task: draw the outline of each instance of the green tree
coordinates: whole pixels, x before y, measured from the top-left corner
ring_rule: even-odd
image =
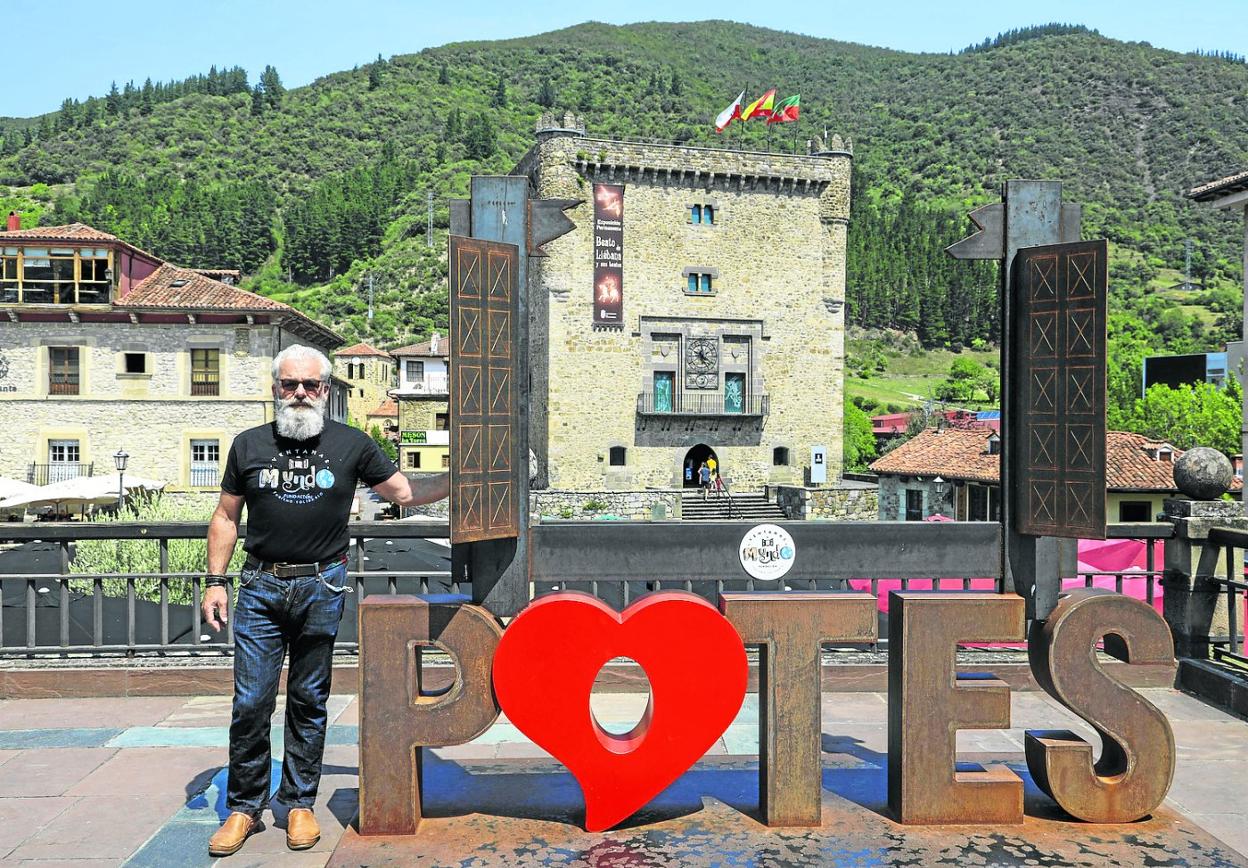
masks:
[[[121,110],[121,97],[115,81],[113,81],[106,97],[105,105],[107,114],[115,116],[119,114]]]
[[[491,105],[496,108],[506,107],[508,103],[508,98],[505,74],[500,73],[494,93],[491,100]]]
[[[439,86],[446,86],[450,85],[450,77],[448,64],[444,63],[439,67],[438,82]]]
[[[998,398],[1000,379],[998,372],[968,357],[959,357],[952,362],[948,377],[945,382],[936,387],[936,396],[939,400],[960,403],[984,401],[995,402]]]
[[[867,413],[851,401],[845,401],[844,406],[843,460],[845,469],[851,471],[865,470],[870,462],[876,457],[876,446],[871,420]]]
[[[369,65],[368,74],[368,91],[374,91],[380,87],[382,80],[382,73],[385,67],[385,62],[379,53],[376,61]]]
[[[276,109],[280,107],[285,94],[285,90],[277,70],[271,64],[266,66],[260,78],[260,86],[264,96],[265,107],[269,109]]]
[[[543,107],[550,108],[554,106],[558,99],[558,94],[550,78],[548,77],[543,79],[536,100]]]
[[[1226,388],[1219,388],[1211,383],[1183,384],[1174,389],[1161,383],[1150,386],[1144,396],[1135,401],[1132,414],[1124,420],[1126,429],[1173,445],[1184,450],[1199,446],[1214,447],[1229,456],[1240,452],[1242,393],[1237,379],[1229,376]]]
[[[476,113],[470,119],[466,127],[464,140],[467,151],[467,155],[470,159],[483,160],[493,155],[497,148],[497,142],[495,128],[489,116],[483,113]]]
[[[379,445],[387,457],[392,461],[397,461],[397,448],[393,442],[382,433],[381,427],[375,424],[369,429],[369,434],[374,441]]]

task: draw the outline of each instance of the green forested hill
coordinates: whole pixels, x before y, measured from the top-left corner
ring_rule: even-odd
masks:
[[[927,346],[993,339],[991,270],[945,262],[939,248],[963,234],[966,208],[992,199],[1006,177],[1052,177],[1067,181],[1066,197],[1085,203],[1085,234],[1107,236],[1116,244],[1114,285],[1138,303],[1160,268],[1182,267],[1184,238],[1193,238],[1196,274],[1227,281],[1238,278],[1240,234],[1234,217],[1191,206],[1179,194],[1196,183],[1238,170],[1248,163],[1248,66],[1234,59],[1180,54],[1063,28],[1038,28],[955,55],[917,55],[720,22],[582,26],[519,40],[455,44],[384,60],[286,92],[275,69],[248,88],[232,69],[175,86],[129,86],[37,119],[0,119],[0,183],[15,188],[7,202],[28,203],[30,221],[84,220],[187,265],[245,268],[256,288],[295,303],[354,337],[367,334],[382,345],[416,338],[444,315],[444,270],[437,233],[446,233],[446,198],[465,195],[471,173],[506,171],[532,142],[533,122],[545,106],[582,113],[592,134],[768,147],[761,123],[717,137],[709,120],[742,89],[802,94],[799,143],[825,127],[854,139],[856,208],[849,268],[850,317],[862,325],[915,329]],[[362,288],[371,274],[377,283],[379,312],[369,330]],[[424,246],[425,201],[430,190],[436,201],[434,249]],[[52,207],[28,195],[35,184],[52,185]],[[792,129],[778,127],[771,146],[790,148]]]

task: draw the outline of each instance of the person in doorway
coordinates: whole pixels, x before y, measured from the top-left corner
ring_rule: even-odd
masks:
[[[702,462],[699,468],[698,473],[699,486],[702,491],[702,497],[705,502],[710,483],[711,473],[707,462]]]
[[[208,848],[210,856],[233,855],[261,825],[260,818],[270,799],[270,725],[284,659],[289,652],[283,762],[277,801],[288,808],[286,838],[289,849],[308,849],[319,841],[320,829],[312,810],[318,792],[327,722],[326,704],[331,684],[333,647],[345,603],[349,512],[359,480],[396,505],[413,506],[438,501],[450,493],[447,474],[409,482],[365,432],[326,419],[331,362],[316,349],[296,344],[281,351],[272,362],[275,421],[241,432],[232,444],[222,479],[220,501],[210,521],[207,538],[208,568],[202,611],[205,622],[217,632],[225,628],[229,612],[227,569],[236,544],[242,508],[247,507],[246,561],[241,573],[234,617],[234,696],[229,738],[229,766],[226,803],[230,816],[211,837]]]
[[[712,456],[708,458],[706,463],[712,478],[718,475],[718,464],[715,457]]]

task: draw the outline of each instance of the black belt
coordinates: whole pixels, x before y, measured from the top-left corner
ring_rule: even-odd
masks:
[[[345,553],[322,562],[304,563],[274,562],[264,562],[249,555],[246,560],[245,567],[249,569],[257,569],[262,572],[268,573],[277,578],[293,578],[317,575],[324,570],[346,563],[348,558]]]

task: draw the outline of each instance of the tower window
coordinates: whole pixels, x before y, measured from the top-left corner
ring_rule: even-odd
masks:
[[[609,448],[609,462],[610,466],[625,466],[626,452],[625,447],[619,446],[614,446]]]
[[[712,273],[700,272],[689,272],[686,276],[686,292],[690,294],[709,295],[714,293],[714,276]]]
[[[773,466],[788,466],[790,462],[790,450],[786,447],[775,447],[773,450]]]

